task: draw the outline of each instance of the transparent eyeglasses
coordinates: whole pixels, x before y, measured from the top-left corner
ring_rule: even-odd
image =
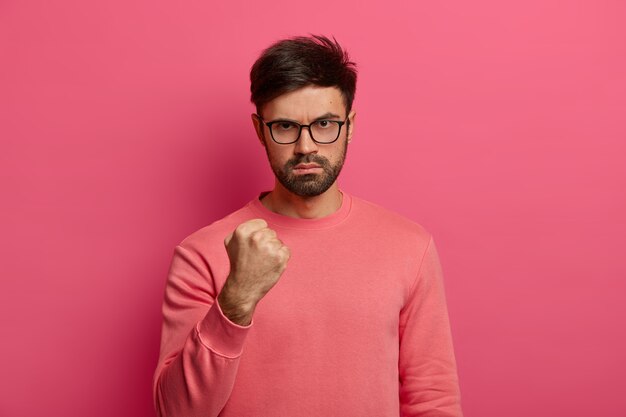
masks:
[[[303,128],[307,128],[313,141],[320,144],[329,144],[335,142],[340,135],[342,126],[346,123],[347,117],[342,121],[322,119],[315,121],[309,125],[305,125],[289,120],[278,120],[266,122],[258,115],[257,116],[264,125],[268,126],[273,141],[279,144],[291,144],[297,142],[300,137]]]

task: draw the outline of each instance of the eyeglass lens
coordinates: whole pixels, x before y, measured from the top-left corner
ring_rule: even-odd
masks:
[[[329,143],[335,141],[338,137],[340,129],[340,123],[336,121],[324,120],[320,120],[311,124],[309,129],[311,137],[316,141],[322,143]],[[301,133],[300,125],[294,122],[286,121],[279,121],[271,124],[271,133],[274,140],[280,143],[290,143],[296,141]],[[307,127],[303,127],[302,130],[306,128]]]

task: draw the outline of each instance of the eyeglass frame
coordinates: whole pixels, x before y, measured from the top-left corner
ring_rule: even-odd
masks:
[[[274,142],[280,145],[287,145],[295,143],[301,138],[302,129],[306,127],[309,131],[309,135],[313,141],[317,144],[325,145],[330,144],[336,142],[341,134],[341,130],[344,124],[349,123],[349,114],[343,121],[335,120],[330,120],[322,118],[323,119],[316,120],[312,123],[306,125],[290,120],[286,120],[280,119],[267,122],[259,115],[255,113],[255,115],[262,123],[264,125],[268,127],[270,132],[270,136]],[[311,127],[313,124],[324,120],[335,123],[339,125],[337,136],[333,141],[329,142],[320,142],[314,139],[313,135],[311,131]],[[271,126],[276,123],[280,123],[281,122],[287,122],[296,124],[299,128],[298,135],[294,141],[290,142],[279,142],[274,138],[272,128]]]

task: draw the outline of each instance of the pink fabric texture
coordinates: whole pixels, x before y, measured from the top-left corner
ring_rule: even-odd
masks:
[[[154,395],[157,412],[161,417],[186,416],[272,416],[390,416],[462,416],[455,358],[445,298],[442,270],[433,237],[420,225],[372,203],[343,192],[342,206],[331,215],[317,219],[296,219],[268,211],[257,198],[239,210],[187,237],[175,249],[164,296],[161,352],[154,378]],[[228,320],[215,301],[229,273],[229,262],[223,243],[224,238],[241,223],[252,218],[263,218],[290,249],[291,255],[287,268],[276,285],[258,304],[250,326],[240,326]]]

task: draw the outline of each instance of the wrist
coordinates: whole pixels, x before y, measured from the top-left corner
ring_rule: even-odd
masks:
[[[245,326],[250,324],[256,306],[256,302],[247,300],[243,297],[229,285],[227,281],[217,298],[220,308],[226,317],[231,321],[239,325]]]

